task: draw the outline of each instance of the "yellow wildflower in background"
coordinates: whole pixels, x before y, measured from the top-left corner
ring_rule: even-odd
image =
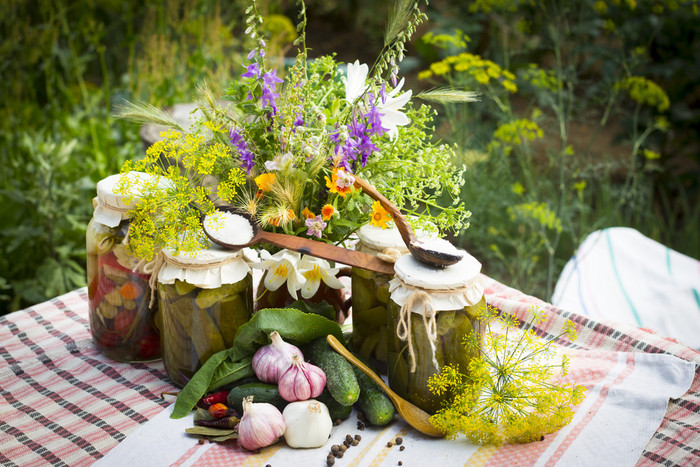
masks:
[[[370,216],[370,224],[374,226],[380,227],[383,229],[387,229],[387,223],[392,220],[392,218],[388,211],[386,211],[379,201],[375,201],[372,206],[372,212]]]
[[[616,83],[613,87],[617,90],[623,90],[627,91],[631,99],[641,104],[656,107],[659,112],[665,112],[670,106],[670,101],[668,96],[664,90],[658,85],[652,81],[640,76],[632,76]]]

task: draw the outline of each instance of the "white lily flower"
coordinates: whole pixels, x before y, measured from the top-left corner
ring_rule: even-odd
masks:
[[[366,82],[369,70],[368,64],[360,64],[358,59],[353,64],[347,63],[347,76],[345,81],[346,99],[349,103],[353,103],[358,98],[364,94],[367,88]]]
[[[328,286],[334,289],[340,289],[345,286],[338,280],[336,276],[339,270],[338,268],[331,268],[329,262],[323,259],[318,258],[306,255],[301,260],[299,264],[299,268],[306,281],[301,288],[301,294],[304,299],[310,299],[316,294],[322,281]]]
[[[404,126],[411,122],[409,119],[400,109],[408,103],[412,95],[412,90],[409,90],[397,96],[406,79],[402,78],[395,88],[391,92],[387,93],[385,102],[383,104],[381,100],[377,103],[377,107],[380,113],[380,118],[383,128],[388,129],[387,133],[392,140],[398,136],[398,126]]]
[[[301,289],[306,280],[299,270],[301,257],[299,253],[288,250],[282,250],[274,255],[270,255],[266,250],[262,250],[260,255],[263,261],[254,265],[254,267],[266,270],[264,285],[269,291],[275,291],[286,282],[289,294],[295,299],[297,299],[297,291]]]

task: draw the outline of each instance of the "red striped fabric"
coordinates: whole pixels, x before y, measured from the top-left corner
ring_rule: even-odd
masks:
[[[86,289],[80,289],[39,305],[0,318],[0,464],[9,466],[68,465],[89,465],[104,455],[138,427],[162,411],[171,402],[160,399],[161,391],[174,391],[160,362],[132,364],[121,364],[102,357],[92,344],[89,331]],[[539,336],[548,337],[560,334],[566,318],[576,322],[580,338],[574,343],[560,341],[561,346],[608,351],[629,351],[670,354],[700,364],[700,353],[675,341],[639,328],[615,323],[599,322],[562,310],[485,277],[487,302],[525,322],[530,305],[539,305],[549,318],[536,329]],[[646,447],[637,465],[700,465],[700,378],[697,371],[690,392],[670,403],[664,421]]]

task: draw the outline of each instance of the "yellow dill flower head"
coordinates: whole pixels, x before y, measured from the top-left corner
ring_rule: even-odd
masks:
[[[654,82],[643,77],[633,76],[625,79],[615,84],[615,89],[624,90],[628,93],[631,99],[641,104],[656,107],[659,112],[665,112],[670,106],[670,101],[668,96],[662,88]]]
[[[418,73],[417,77],[419,80],[423,80],[431,78],[433,76],[433,72],[429,70],[423,70]]]
[[[273,173],[265,173],[255,177],[254,180],[260,190],[264,192],[269,192],[272,186],[276,180],[276,175]]]
[[[449,64],[445,61],[443,59],[443,61],[432,63],[430,66],[430,71],[436,76],[440,76],[446,74],[450,72],[450,68]]]
[[[372,212],[370,216],[370,225],[380,227],[383,229],[387,229],[387,223],[392,220],[392,218],[388,211],[385,210],[379,201],[375,201],[372,206]]]

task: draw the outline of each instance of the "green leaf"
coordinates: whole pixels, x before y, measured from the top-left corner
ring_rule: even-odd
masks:
[[[306,313],[316,314],[324,317],[330,320],[335,320],[335,311],[334,307],[325,301],[322,301],[318,303],[312,303],[305,301],[301,300],[297,300],[289,305],[287,308],[291,308],[299,310]]]
[[[255,376],[252,366],[252,357],[247,357],[237,361],[224,360],[216,367],[211,377],[207,392],[209,392],[231,383],[247,377]]]
[[[273,331],[277,331],[284,340],[296,345],[303,345],[317,338],[331,334],[342,340],[342,332],[337,322],[316,314],[305,313],[294,308],[278,309],[262,309],[254,315],[252,319],[240,327],[235,337],[232,355],[232,359],[236,360],[249,355],[253,355],[258,348],[269,343],[269,334]]]
[[[213,428],[201,426],[197,426],[185,429],[185,433],[197,435],[219,437],[229,435],[235,433],[236,429],[229,429]]]

